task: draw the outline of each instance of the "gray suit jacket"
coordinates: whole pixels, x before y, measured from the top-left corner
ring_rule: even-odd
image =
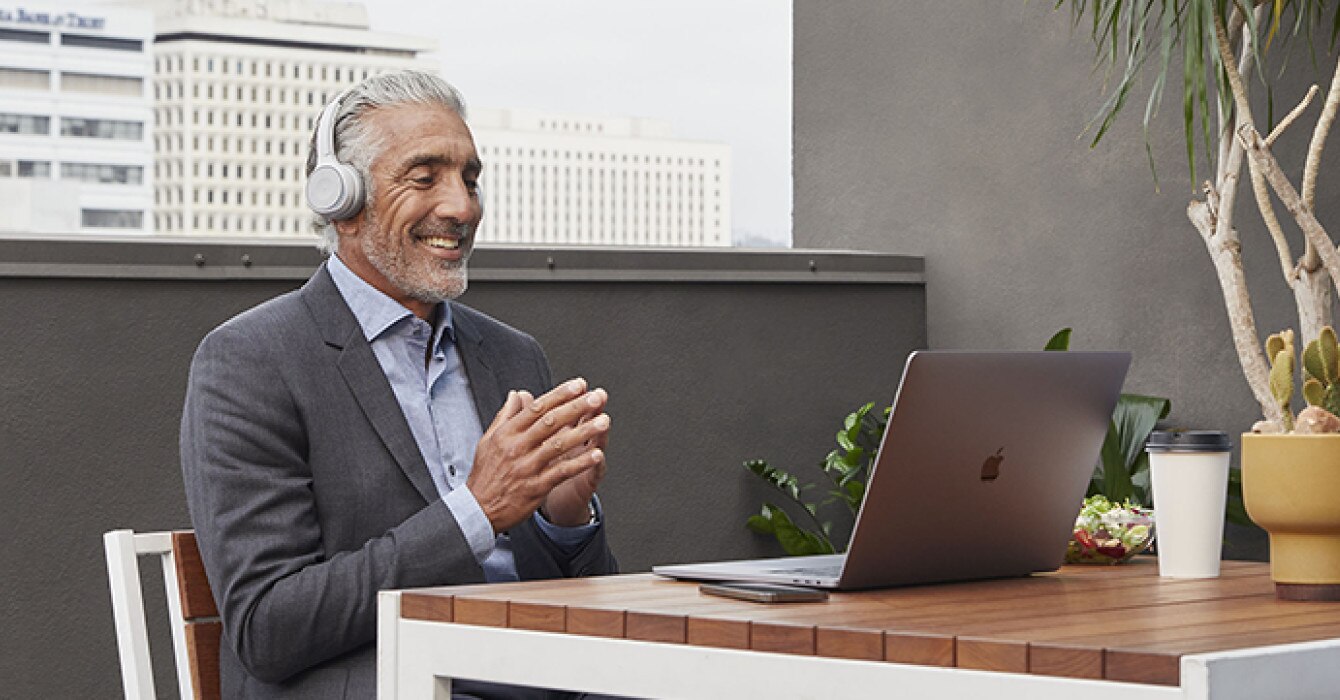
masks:
[[[221,666],[224,697],[372,697],[375,693],[375,597],[378,590],[482,582],[483,572],[448,508],[441,500],[391,388],[361,330],[323,265],[301,289],[271,300],[226,322],[204,338],[193,360],[181,430],[181,459],[191,517],[224,627]],[[482,425],[488,426],[510,389],[526,389],[538,395],[552,386],[547,360],[536,340],[472,309],[454,303],[452,310],[458,344]],[[518,571],[523,580],[611,573],[617,570],[602,527],[582,549],[568,557],[527,520],[509,532]]]

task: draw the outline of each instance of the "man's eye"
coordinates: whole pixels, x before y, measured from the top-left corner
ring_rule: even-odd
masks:
[[[471,192],[479,192],[479,184],[477,180],[470,179],[466,179],[464,183],[467,189]]]
[[[416,177],[411,180],[416,184],[422,186],[431,186],[434,182],[434,178],[430,176],[424,176],[422,177]]]

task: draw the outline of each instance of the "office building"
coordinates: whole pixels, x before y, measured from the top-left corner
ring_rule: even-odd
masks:
[[[481,180],[486,215],[478,237],[481,242],[554,245],[581,244],[648,246],[731,246],[730,177],[730,147],[725,144],[674,139],[668,122],[650,119],[570,116],[523,110],[475,109],[470,111],[470,121],[485,168]]]
[[[6,203],[0,231],[23,233],[148,233],[153,231],[153,115],[150,95],[152,14],[138,9],[98,6],[74,10],[68,6],[28,4],[0,7],[0,199]]]
[[[310,216],[304,204],[305,162],[312,127],[323,105],[344,89],[369,76],[398,68],[436,71],[436,64],[419,55],[436,47],[432,40],[370,31],[365,7],[356,3],[330,3],[299,0],[143,0],[135,4],[152,10],[156,18],[153,95],[158,126],[154,142],[159,185],[155,191],[158,230],[165,233],[246,236],[311,236]]]

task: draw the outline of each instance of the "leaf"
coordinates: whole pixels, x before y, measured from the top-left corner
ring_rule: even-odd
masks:
[[[1047,351],[1064,351],[1069,349],[1072,332],[1071,328],[1067,327],[1062,329],[1053,335],[1044,348]]]
[[[1317,377],[1328,383],[1335,383],[1340,377],[1340,353],[1337,353],[1337,340],[1334,330],[1328,326],[1323,328],[1318,339],[1319,353],[1324,374]]]
[[[1325,401],[1325,395],[1326,391],[1321,382],[1314,378],[1309,377],[1306,381],[1303,386],[1302,392],[1306,402],[1310,406],[1323,406]]]
[[[829,554],[834,552],[832,546],[818,536],[795,525],[781,509],[771,508],[768,513],[774,536],[787,554],[792,555]]]
[[[1122,502],[1131,496],[1133,490],[1130,476],[1124,466],[1120,439],[1115,426],[1115,421],[1111,423],[1100,452],[1100,457],[1102,474],[1101,493],[1114,502]]]
[[[1132,500],[1146,507],[1152,506],[1152,499],[1150,495],[1149,455],[1145,451],[1137,460],[1136,464],[1131,470]]]
[[[1277,356],[1286,346],[1285,341],[1280,334],[1271,334],[1266,341],[1265,348],[1268,361],[1273,365]]]
[[[775,531],[771,521],[766,515],[754,515],[749,517],[746,523],[749,528],[755,532],[762,534],[774,534]],[[768,507],[765,504],[764,508],[766,513]]]
[[[770,466],[766,460],[751,460],[744,463],[746,468],[797,502],[801,503],[801,487],[796,477],[782,470]]]
[[[1115,429],[1121,455],[1120,468],[1129,471],[1144,452],[1149,433],[1152,432],[1158,420],[1166,418],[1170,411],[1171,403],[1167,398],[1133,394],[1121,394],[1115,409],[1110,431]]]
[[[866,484],[862,481],[852,481],[847,483],[844,487],[846,491],[844,498],[848,506],[854,513],[859,507],[864,497],[866,490]]]
[[[1307,344],[1302,355],[1304,368],[1306,376],[1318,380],[1322,380],[1326,378],[1326,374],[1321,349],[1321,343],[1317,338]]]
[[[1272,23],[1269,29],[1265,44],[1266,51],[1270,48],[1274,38],[1279,29],[1284,0],[1274,0],[1272,18]]]
[[[1269,384],[1271,392],[1276,401],[1283,407],[1288,405],[1293,392],[1293,379],[1294,365],[1293,356],[1286,350],[1282,350],[1277,354],[1269,375]]]
[[[839,431],[836,436],[839,447],[849,452],[857,448],[855,441],[849,436],[847,431]]]

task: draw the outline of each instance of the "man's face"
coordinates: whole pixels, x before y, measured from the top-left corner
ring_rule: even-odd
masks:
[[[338,222],[340,259],[358,275],[424,319],[437,303],[459,296],[466,289],[466,265],[482,213],[477,183],[481,167],[470,131],[458,114],[440,105],[402,104],[375,109],[364,116],[368,124],[381,139],[383,149],[371,164],[368,185],[372,188],[373,204],[348,221]]]

